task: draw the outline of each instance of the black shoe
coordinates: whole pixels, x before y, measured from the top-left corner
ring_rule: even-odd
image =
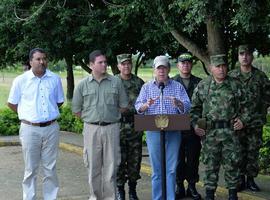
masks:
[[[137,183],[135,182],[130,182],[128,183],[129,187],[129,200],[138,200],[138,197],[136,191],[136,187]]]
[[[125,193],[124,186],[117,186],[117,190],[116,197],[117,195],[117,200],[125,200]]]
[[[194,200],[201,200],[201,196],[197,191],[195,185],[195,183],[191,183],[193,184],[189,184],[186,192],[186,196],[189,197],[190,197]]]
[[[237,190],[238,192],[242,191],[246,189],[246,184],[245,175],[241,175],[240,177],[240,181],[238,185]]]
[[[260,191],[260,189],[256,183],[254,182],[254,178],[252,177],[247,177],[247,186],[246,184],[247,189],[252,190],[250,191],[256,192]]]
[[[185,198],[186,194],[185,196],[185,188],[183,183],[178,184],[176,185],[175,200],[177,200]]]
[[[206,195],[205,200],[214,200],[215,199],[214,194],[215,196],[215,190],[207,189],[206,190]]]
[[[229,189],[229,196],[228,200],[238,200],[237,193],[237,189]]]

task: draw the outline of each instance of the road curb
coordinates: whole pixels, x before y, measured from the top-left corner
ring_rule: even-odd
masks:
[[[83,147],[80,147],[72,144],[61,142],[60,141],[59,146],[62,150],[65,150],[76,154],[82,156],[83,154]],[[239,200],[267,200],[267,199],[260,197],[254,196],[254,195],[242,192],[241,192],[239,193],[238,194]],[[152,171],[150,166],[148,164],[142,163],[141,166],[141,172],[149,176],[151,176]],[[5,146],[19,146],[20,144],[20,142],[16,141],[8,141],[0,140],[0,147]],[[227,195],[228,192],[226,188],[222,187],[218,187],[216,191],[219,194],[223,195]],[[79,196],[75,197],[71,197],[65,198],[66,197],[60,198],[64,200],[68,199],[73,200],[80,198]],[[200,187],[204,187],[204,186],[203,182],[200,181],[196,184]]]
[[[5,146],[20,146],[20,142],[16,141],[0,141],[0,147]]]

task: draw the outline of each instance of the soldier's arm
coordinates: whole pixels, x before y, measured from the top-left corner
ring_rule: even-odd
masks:
[[[251,119],[251,115],[253,114],[249,112],[249,107],[252,107],[249,104],[253,102],[251,99],[252,99],[252,95],[247,88],[245,89],[240,83],[238,87],[239,89],[237,93],[237,97],[235,97],[239,100],[238,105],[240,108],[238,109],[237,118],[235,119],[239,119],[242,122],[243,126],[246,126],[249,122]]]
[[[200,96],[199,90],[203,88],[199,88],[199,84],[195,89],[192,96],[192,101],[190,102],[192,102],[190,111],[191,121],[192,126],[195,127],[197,124],[198,119],[202,118],[202,107],[203,103]]]

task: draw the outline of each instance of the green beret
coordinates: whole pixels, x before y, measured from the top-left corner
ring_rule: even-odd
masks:
[[[219,55],[214,55],[210,56],[210,63],[212,66],[216,66],[224,64],[226,65],[227,64],[226,59],[226,55],[224,54],[217,54]]]
[[[180,56],[178,58],[178,62],[182,62],[187,61],[192,62],[192,55],[189,53],[182,53],[184,54],[180,54]]]
[[[125,61],[130,60],[131,62],[132,58],[132,55],[130,54],[120,54],[118,55],[117,56],[117,60],[118,64],[119,64]]]

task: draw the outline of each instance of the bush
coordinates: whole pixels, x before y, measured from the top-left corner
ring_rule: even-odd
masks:
[[[62,131],[66,131],[78,133],[82,133],[83,125],[83,124],[82,120],[78,118],[73,114],[71,110],[71,106],[69,104],[60,108],[60,117],[58,120],[58,122],[60,126],[60,130]]]
[[[6,135],[4,136],[13,135],[18,135],[19,133],[19,128],[20,122],[16,113],[10,109],[9,108],[5,108],[0,110],[0,135]]]
[[[261,150],[260,148],[259,162],[260,168],[260,172],[264,174],[270,174],[270,115],[268,115],[267,118],[267,123],[263,128],[263,134],[262,136],[263,140],[263,144]]]
[[[10,108],[5,108],[0,110],[0,135],[8,136],[9,135],[18,135],[19,133],[20,122],[18,118],[17,113],[13,112]],[[73,115],[71,109],[70,105],[67,105],[60,108],[60,118],[57,120],[60,126],[60,130],[78,133],[82,133],[83,126],[83,122],[78,118]]]

